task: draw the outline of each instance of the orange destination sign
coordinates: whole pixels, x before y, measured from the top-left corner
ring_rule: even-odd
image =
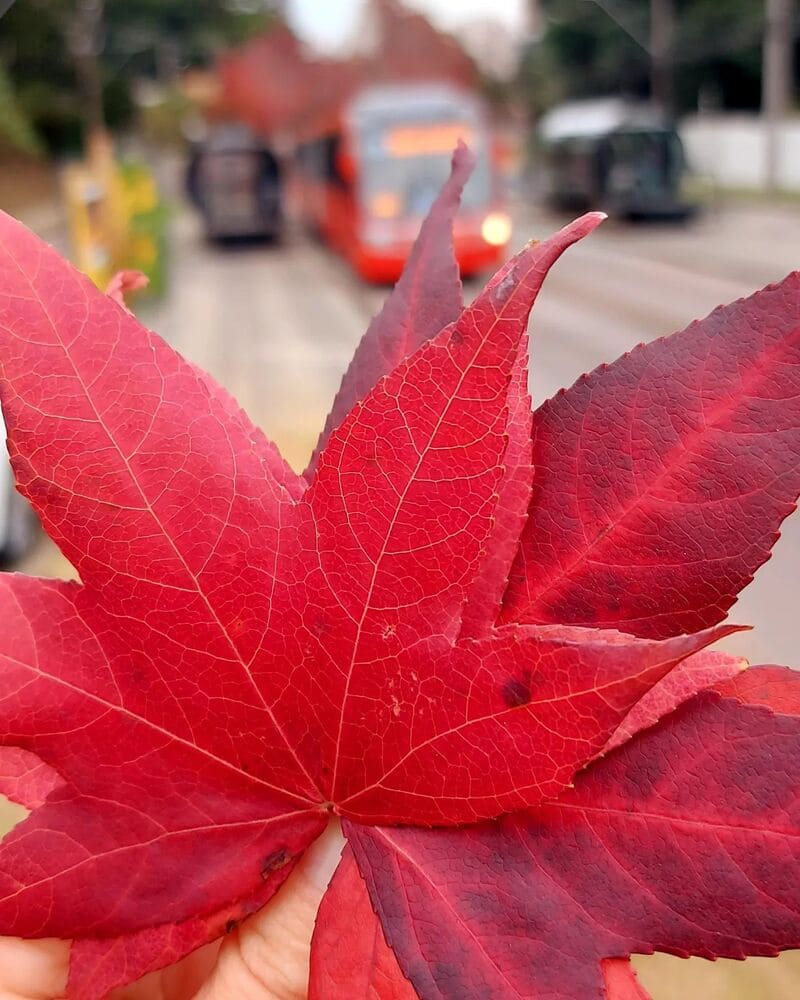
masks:
[[[387,131],[384,138],[384,147],[392,156],[401,157],[450,153],[455,147],[459,139],[470,143],[472,136],[472,129],[468,126],[456,123],[437,124],[428,125],[398,126]]]

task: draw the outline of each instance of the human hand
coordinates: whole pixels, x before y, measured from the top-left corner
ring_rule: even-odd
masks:
[[[151,974],[136,984],[113,992],[115,1000],[226,1000],[303,1000],[307,996],[310,942],[318,905],[336,866],[344,843],[338,823],[332,823],[321,837],[312,845],[272,901],[222,942],[206,946],[170,968]],[[0,937],[0,1000],[53,1000],[64,996],[67,982],[69,943],[55,940],[31,941]]]

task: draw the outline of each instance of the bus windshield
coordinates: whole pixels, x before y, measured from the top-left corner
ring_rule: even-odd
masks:
[[[491,173],[486,139],[472,126],[456,123],[410,124],[394,123],[390,126],[376,126],[362,133],[360,183],[365,208],[374,217],[388,219],[417,218],[426,214],[449,175],[452,152],[459,138],[463,138],[477,156],[476,167],[465,188],[462,200],[462,210],[467,211],[484,208],[491,199]]]

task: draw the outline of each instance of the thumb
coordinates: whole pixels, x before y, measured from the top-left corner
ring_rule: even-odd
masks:
[[[196,996],[198,1000],[305,1000],[308,988],[310,945],[317,909],[335,869],[345,842],[338,820],[332,820],[326,830],[308,850],[271,902],[247,921],[223,943],[215,970]]]
[[[15,938],[0,938],[0,1000],[35,1000],[63,996],[67,978],[69,955],[69,942],[52,939],[27,941]]]

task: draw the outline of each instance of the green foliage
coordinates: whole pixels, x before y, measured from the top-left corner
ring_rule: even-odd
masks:
[[[168,208],[160,199],[155,179],[150,169],[146,164],[128,161],[120,166],[120,177],[125,190],[130,213],[129,224],[129,237],[124,267],[143,272],[148,277],[147,296],[160,297],[166,289],[168,252],[166,230],[169,214]]]
[[[175,146],[181,148],[186,140],[180,128],[187,116],[191,115],[194,105],[177,87],[168,87],[163,90],[160,101],[153,103],[149,103],[139,109],[137,120],[138,133],[147,142],[160,147]]]
[[[537,113],[564,99],[617,94],[645,96],[649,93],[650,61],[647,50],[649,42],[649,0],[603,0],[603,4],[589,0],[540,0],[544,31],[523,59],[520,79],[531,109]],[[676,110],[693,110],[703,103],[734,109],[756,109],[760,101],[760,68],[763,27],[763,4],[752,0],[675,0],[674,81]]]
[[[173,62],[174,68],[207,63],[220,47],[239,43],[265,27],[274,17],[271,0],[137,0],[136,4],[127,0],[106,0],[106,20],[108,28],[108,55],[110,60],[128,58],[142,66],[149,62],[155,74]]]
[[[129,126],[135,113],[130,80],[147,76],[168,83],[184,67],[207,62],[220,47],[238,42],[261,29],[274,17],[272,0],[128,0],[105,0],[103,28],[97,53],[106,121],[113,130]],[[4,64],[16,94],[16,108],[51,153],[73,152],[81,146],[84,104],[68,42],[80,0],[18,0],[0,20],[0,64]]]
[[[680,6],[676,29],[676,95],[679,107],[693,109],[698,108],[698,97],[722,108],[757,110],[761,97],[761,70],[764,4],[744,0],[684,0]]]
[[[547,17],[547,29],[543,42],[550,55],[552,66],[558,68],[564,96],[586,97],[598,94],[618,92],[640,94],[646,86],[649,60],[642,47],[601,8],[584,0],[550,0],[542,6]],[[645,0],[636,0],[626,7],[627,21],[638,38],[646,30],[647,6]]]
[[[4,67],[0,63],[0,146],[5,145],[17,151],[38,156],[41,152],[41,145],[26,115],[19,105],[10,81]]]

